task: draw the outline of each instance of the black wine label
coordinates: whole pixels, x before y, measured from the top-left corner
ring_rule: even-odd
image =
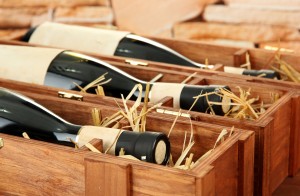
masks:
[[[130,131],[124,131],[120,136],[116,145],[116,155],[122,148],[125,150],[125,154],[129,154],[141,160],[154,163],[161,164],[166,164],[168,160],[170,152],[170,144],[168,138],[165,134],[156,132],[144,132],[142,133]]]
[[[227,88],[228,90],[228,87],[222,86],[196,86],[188,85],[183,88],[183,89],[180,96],[180,107],[183,109],[189,110],[190,109],[194,111],[205,112],[213,112],[217,115],[222,115],[230,110],[230,99],[226,97],[218,95],[218,92],[220,88]],[[204,95],[199,98],[195,103],[196,97],[199,95]]]
[[[38,27],[31,36],[29,40],[29,43],[39,44],[44,45],[74,50],[78,50],[92,53],[108,55],[113,55],[121,39],[123,39],[129,32],[111,30],[80,26],[72,25],[61,24],[59,23],[45,22]]]
[[[271,78],[271,79],[275,78],[280,79],[280,74],[277,72],[273,70],[244,70],[243,75],[258,76],[260,76],[266,78]]]

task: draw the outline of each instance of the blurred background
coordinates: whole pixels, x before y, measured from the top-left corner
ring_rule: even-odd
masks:
[[[220,45],[253,48],[264,48],[270,50],[277,50],[277,48],[281,48],[286,51],[296,53],[300,50],[300,37],[299,32],[300,20],[300,0],[213,0],[154,0],[150,1],[132,0],[47,0],[41,1],[37,0],[0,0],[0,39],[13,39],[24,34],[28,28],[35,26],[45,21],[51,21],[63,23],[74,24],[104,28],[126,30],[140,35],[170,38],[195,40],[200,42]]]

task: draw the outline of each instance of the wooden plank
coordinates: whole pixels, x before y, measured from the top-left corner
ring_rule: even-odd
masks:
[[[287,41],[267,42],[259,43],[259,48],[261,48],[275,50],[275,51],[278,50],[279,47],[281,51],[284,51],[296,54],[299,54],[300,50],[300,42],[295,39],[295,41]]]
[[[216,38],[218,39],[211,38],[205,39],[207,38],[202,39],[200,38],[196,40],[200,42],[199,43],[209,44],[214,45],[226,47],[230,47],[247,48],[254,48],[256,47],[256,43],[249,41],[232,40],[230,39]]]
[[[212,64],[222,63],[225,66],[234,66],[234,54],[242,48],[234,47],[227,47],[200,43],[199,41],[195,41],[179,39],[168,39],[164,38],[150,37],[150,38],[159,42],[177,51],[187,57],[197,62],[201,63],[205,63],[205,59],[208,58],[209,62]],[[271,51],[259,49],[248,49],[249,54],[252,67],[252,69],[268,69],[270,64],[275,57],[276,51]],[[300,59],[298,53],[293,53],[281,52],[281,59],[292,65],[296,70],[300,71]],[[297,87],[297,84],[288,82],[271,80],[267,79],[253,77],[246,80],[249,81],[253,81],[259,83],[265,83],[272,84],[276,86],[283,86],[291,88]],[[244,76],[241,78],[237,75],[222,73],[219,72],[217,77],[222,76],[228,77],[229,76],[237,78],[244,80],[246,78]],[[181,69],[181,71],[192,72],[197,69],[193,68],[189,68],[181,66],[177,70]],[[208,74],[205,70],[198,70],[199,75]],[[172,65],[173,69],[177,66]],[[215,72],[212,73],[215,74]]]
[[[12,8],[19,7],[55,7],[59,6],[68,7],[82,6],[87,5],[94,5],[92,6],[99,5],[109,5],[109,1],[107,0],[74,0],[70,1],[66,0],[45,0],[41,1],[31,0],[0,0],[0,3],[1,7],[14,7]]]
[[[211,5],[206,7],[203,16],[204,20],[210,22],[216,22],[229,23],[238,24],[242,23],[247,24],[255,24],[274,25],[278,25],[287,26],[295,28],[300,28],[300,22],[296,19],[300,17],[300,12],[281,11],[275,10],[267,10],[241,7],[237,9],[237,8],[221,5]]]
[[[84,195],[84,175],[83,154],[74,150],[73,148],[60,146],[53,144],[20,138],[15,137],[4,134],[0,134],[0,136],[4,141],[4,146],[0,151],[0,171],[1,175],[0,186],[0,195],[37,195],[41,193],[55,195]]]
[[[288,175],[289,163],[290,134],[291,124],[291,118],[292,118],[291,114],[292,110],[291,99],[286,98],[281,100],[281,104],[276,106],[276,111],[275,109],[272,115],[274,117],[273,124],[273,128],[270,133],[270,189],[271,193],[279,186]]]
[[[153,37],[149,37],[149,38],[159,42],[173,49],[183,55],[197,62],[201,63],[205,63],[205,59],[208,59],[210,64],[217,64],[221,62],[225,66],[229,65],[233,65],[233,57],[232,55],[239,50],[241,50],[239,48],[231,47],[224,47],[224,51],[221,46],[217,46],[209,44],[201,44],[200,42],[180,39],[172,39]],[[214,51],[219,51],[217,52]]]
[[[195,195],[204,196],[214,196],[216,193],[215,186],[213,186],[215,183],[215,172],[213,167],[212,166],[208,166],[196,175],[200,176],[196,178],[196,190]]]
[[[109,163],[97,161],[90,158],[85,158],[85,188],[86,186],[85,193],[87,195],[98,195],[100,194],[104,196],[116,195],[125,196],[130,195],[131,190],[130,179],[130,165],[127,163],[124,164],[120,163]]]
[[[265,42],[270,42],[286,41],[288,40],[293,41],[300,40],[300,36],[299,32],[297,28],[283,28],[279,26],[271,26],[256,24],[233,24],[206,22],[185,22],[176,24],[173,28],[174,36],[175,38],[184,39],[202,40],[209,39],[224,39],[240,41],[248,41],[256,43]]]
[[[254,154],[255,140],[254,133],[252,132],[248,132],[243,134],[243,135],[239,140],[239,180],[238,195],[245,195],[243,196],[249,195],[249,196],[253,195],[253,186],[249,186],[248,184],[249,182],[253,182],[254,178]]]
[[[268,68],[273,61],[276,54],[276,51],[270,51],[258,49],[251,49],[253,50],[249,50],[250,59],[252,64],[253,69],[264,69]],[[298,53],[289,53],[281,52],[281,59],[286,62],[293,66],[296,70],[300,71],[300,65],[299,67],[300,61],[299,55],[296,54]],[[287,86],[288,84],[288,82],[284,82],[282,81],[277,84],[280,85],[280,83],[286,83]],[[296,83],[291,83],[295,86],[297,86]],[[268,82],[272,82],[274,81],[270,81]]]
[[[30,27],[32,21],[34,17],[38,15],[45,14],[48,12],[48,9],[44,7],[39,7],[37,8],[32,9],[30,8],[18,8],[14,9],[6,8],[0,8],[0,28],[26,28]]]
[[[197,16],[201,13],[202,9],[200,5],[198,0],[185,0],[184,2],[180,0],[167,0],[163,1],[157,0],[148,1],[130,0],[125,1],[121,0],[112,0],[112,6],[114,10],[115,16],[116,25],[122,30],[130,31],[138,34],[149,35],[156,35],[171,29],[173,25],[177,22],[184,21],[193,18]]]
[[[234,66],[239,67],[247,62],[246,57],[246,53],[247,55],[248,50],[244,49],[242,49],[240,50],[235,53],[234,54]]]
[[[215,190],[215,194],[217,195],[221,194],[230,195],[236,195],[238,194],[238,190],[239,182],[237,177],[239,172],[238,153],[238,144],[230,145],[228,142],[227,144],[223,143],[219,147],[223,149],[215,154],[208,157],[206,163],[208,163],[214,167],[215,179],[216,185]],[[202,171],[197,168],[196,167],[193,171],[197,173]],[[204,165],[204,162],[200,162],[199,165]],[[243,186],[243,183],[239,185]],[[221,151],[224,150],[223,152]]]
[[[252,195],[270,195],[270,176],[270,141],[269,136],[270,138],[270,132],[273,127],[272,120],[273,122],[273,118],[269,118],[269,122],[266,122],[266,125],[261,127],[257,127],[251,130],[255,131],[255,146],[254,167],[254,188],[253,190],[254,194]]]
[[[290,158],[289,175],[291,176],[295,176],[298,172],[300,168],[300,151],[299,153],[300,147],[299,141],[300,133],[300,123],[299,125],[300,120],[300,116],[299,112],[300,104],[299,94],[295,94],[292,100],[292,104],[293,108],[291,116],[293,116],[292,121],[291,133],[290,140]]]
[[[298,0],[290,0],[288,3],[284,0],[263,0],[265,1],[257,0],[224,0],[225,3],[233,7],[240,7],[242,6],[247,7],[251,7],[263,9],[267,9],[286,10],[300,10],[300,1]]]
[[[53,21],[56,22],[62,23],[77,24],[85,25],[90,24],[111,24],[113,21],[113,12],[111,8],[110,7],[98,6],[81,6],[79,7],[72,8],[64,7],[57,7],[54,12]]]
[[[9,40],[14,39],[18,39],[24,35],[28,30],[27,28],[23,29],[22,28],[20,29],[1,29],[0,31],[0,35],[1,39],[5,39]]]

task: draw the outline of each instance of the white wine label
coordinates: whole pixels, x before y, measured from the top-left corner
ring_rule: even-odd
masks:
[[[244,70],[246,69],[237,67],[224,66],[224,72],[229,73],[238,74],[242,75]]]
[[[90,141],[95,138],[102,139],[103,143],[103,149],[105,152],[108,148],[109,149],[108,154],[112,154],[115,155],[116,140],[119,136],[124,130],[108,128],[104,127],[88,126],[83,126],[79,131],[78,133],[77,142],[79,146],[79,147],[83,146]]]
[[[167,83],[154,83],[151,89],[150,94],[150,101],[153,103],[158,103],[159,101],[167,96],[169,96],[173,97],[173,107],[176,108],[180,108],[180,97],[183,87],[184,89],[185,84]]]
[[[30,43],[38,44],[68,49],[87,52],[106,55],[113,55],[121,39],[123,39],[129,32],[111,30],[95,28],[63,24],[47,22],[37,27],[37,28],[31,36],[29,42]]]
[[[60,53],[64,51],[60,49],[53,49],[33,47],[21,46],[4,45],[0,45],[0,57],[1,61],[0,68],[0,78],[15,80],[23,82],[38,84],[43,85],[48,68],[52,60]]]

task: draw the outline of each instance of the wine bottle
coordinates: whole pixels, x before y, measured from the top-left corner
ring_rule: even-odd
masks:
[[[235,67],[231,67],[225,66],[224,68],[224,72],[231,73],[233,73],[243,75],[256,76],[260,76],[266,78],[280,79],[280,74],[277,72],[273,70],[268,70],[264,69],[260,70],[251,70],[243,68]]]
[[[22,40],[30,43],[63,48],[74,50],[80,49],[82,51],[98,54],[111,55],[134,58],[147,60],[167,63],[200,68],[213,68],[213,65],[205,65],[193,61],[164,45],[149,39],[123,31],[106,30],[87,27],[47,22],[37,27],[31,29],[24,35]],[[234,71],[233,73],[236,73],[255,76],[265,73],[262,77],[271,78],[276,78],[280,77],[278,72],[271,70],[253,70],[250,72],[238,72]],[[234,69],[230,69],[231,72]]]
[[[20,136],[24,131],[31,137],[29,138],[45,141],[67,145],[71,143],[71,139],[77,143],[78,143],[79,147],[83,146],[94,138],[98,138],[103,140],[103,150],[108,150],[108,154],[118,155],[121,149],[124,148],[126,154],[128,154],[145,161],[160,164],[166,164],[168,160],[170,152],[170,144],[168,138],[164,133],[154,132],[145,132],[141,133],[116,129],[101,127],[76,125],[68,122],[29,98],[17,93],[4,88],[0,88],[0,132]]]
[[[0,65],[0,78],[10,79],[15,80],[67,89],[78,90],[76,85],[72,82],[75,82],[79,85],[84,86],[93,81],[103,74],[108,73],[107,77],[113,80],[103,85],[104,90],[106,95],[111,96],[120,97],[121,92],[124,96],[128,95],[136,84],[141,84],[146,90],[146,82],[138,79],[113,66],[98,59],[88,56],[70,51],[66,51],[57,49],[20,46],[0,45],[0,57],[3,61]],[[217,91],[221,88],[230,89],[226,86],[210,86],[190,85],[170,83],[157,83],[150,84],[150,101],[155,103],[167,96],[173,96],[173,104],[175,108],[190,109],[194,101],[193,97],[198,95]],[[203,112],[213,109],[214,113],[218,115],[222,115],[230,109],[228,105],[229,99],[212,93],[208,98],[204,97],[200,98],[192,109],[196,111]],[[215,104],[210,107],[208,101],[213,102],[224,102],[223,106]],[[138,93],[133,94],[137,97]]]

